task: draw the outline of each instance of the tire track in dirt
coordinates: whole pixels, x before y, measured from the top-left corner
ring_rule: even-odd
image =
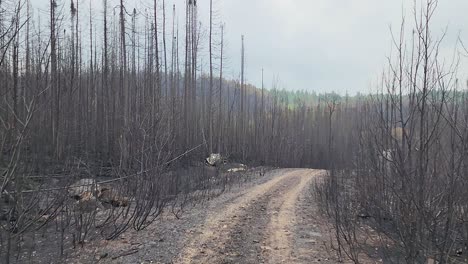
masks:
[[[298,182],[278,199],[271,200],[271,210],[273,209],[275,213],[272,216],[268,229],[269,237],[266,244],[271,248],[267,251],[269,257],[268,258],[270,263],[292,263],[296,261],[294,256],[292,256],[292,238],[296,223],[296,203],[299,196],[308,185],[312,179],[320,173],[320,171],[300,171],[301,175],[298,176]]]
[[[267,242],[270,236],[268,226],[277,211],[279,211],[281,203],[276,200],[280,200],[283,194],[286,193],[300,182],[300,177],[294,174],[285,178],[262,196],[251,203],[251,205],[244,209],[241,215],[228,236],[227,240],[224,244],[223,251],[224,255],[213,263],[263,263],[269,261],[264,254],[269,247]]]
[[[287,263],[291,260],[292,234],[294,230],[295,218],[295,204],[299,195],[313,178],[322,171],[301,169],[286,172],[279,176],[263,184],[253,187],[244,195],[238,198],[219,212],[212,212],[197,234],[179,256],[175,263],[279,263],[283,262]]]

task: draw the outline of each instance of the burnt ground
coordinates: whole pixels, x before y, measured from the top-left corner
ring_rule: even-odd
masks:
[[[336,254],[330,246],[330,236],[326,221],[318,214],[316,206],[308,196],[312,180],[323,174],[323,171],[302,169],[280,169],[268,172],[264,177],[258,178],[249,183],[238,186],[213,199],[190,207],[179,218],[169,211],[164,212],[158,220],[143,231],[138,232],[130,230],[117,239],[111,241],[101,240],[91,241],[73,253],[65,262],[70,263],[337,263]]]
[[[301,169],[282,169],[268,172],[266,176],[235,188],[213,199],[186,209],[179,219],[170,212],[164,212],[161,218],[142,232],[128,231],[116,240],[110,241],[103,240],[90,242],[67,259],[66,263],[337,263],[336,255],[330,247],[327,223],[320,217],[312,200],[307,197],[313,179],[321,175],[324,171]]]
[[[94,239],[84,244],[83,248],[72,251],[70,257],[56,261],[39,261],[33,254],[32,263],[246,263],[352,263],[343,251],[341,257],[345,260],[340,262],[337,256],[337,247],[333,225],[323,217],[316,202],[314,182],[326,175],[325,171],[306,169],[278,169],[267,172],[262,178],[259,173],[251,174],[249,180],[240,182],[218,196],[214,196],[210,199],[187,206],[182,214],[175,216],[168,207],[156,221],[143,231],[128,230],[116,240],[108,241],[102,239]],[[386,263],[382,258],[383,254],[379,245],[383,242],[392,249],[391,240],[379,234],[367,223],[363,221],[355,232],[360,243],[359,256],[361,264]]]

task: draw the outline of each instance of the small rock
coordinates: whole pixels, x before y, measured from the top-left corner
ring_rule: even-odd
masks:
[[[261,246],[261,249],[264,251],[270,251],[273,249],[271,247],[267,246]]]

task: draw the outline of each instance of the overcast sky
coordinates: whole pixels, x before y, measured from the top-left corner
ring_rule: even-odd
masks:
[[[216,21],[218,25],[222,20],[226,25],[226,33],[228,65],[225,73],[232,78],[237,78],[240,68],[241,34],[245,35],[246,59],[246,77],[249,82],[259,86],[261,82],[261,69],[265,68],[265,83],[270,86],[275,75],[281,80],[281,87],[292,90],[302,90],[322,92],[331,91],[342,93],[368,92],[384,68],[391,49],[390,26],[397,33],[403,12],[410,17],[414,0],[214,0],[214,5],[217,12]],[[442,55],[450,60],[454,52],[458,36],[468,44],[468,0],[440,0],[438,9],[432,25],[434,35],[439,36],[447,27],[449,31],[442,47]],[[184,0],[166,0],[169,22],[171,18],[171,7],[175,3],[179,13],[179,23],[184,24]],[[200,18],[205,28],[209,25],[209,0],[198,0]],[[91,0],[95,19],[99,21],[101,14],[101,0]],[[34,5],[47,10],[47,0],[32,0]],[[144,9],[141,1],[126,0],[128,6],[137,5],[143,14]],[[468,71],[463,57],[460,72],[461,78],[466,78]],[[202,53],[207,55],[207,46],[205,42]],[[69,0],[58,0],[59,3],[69,4]],[[89,6],[89,0],[79,1]],[[204,58],[204,64],[208,61]]]

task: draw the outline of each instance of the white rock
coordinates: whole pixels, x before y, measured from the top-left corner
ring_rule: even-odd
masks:
[[[212,153],[214,154],[210,154],[210,155],[206,160],[209,165],[214,166],[215,166],[220,163],[221,159],[221,154],[217,153]]]

